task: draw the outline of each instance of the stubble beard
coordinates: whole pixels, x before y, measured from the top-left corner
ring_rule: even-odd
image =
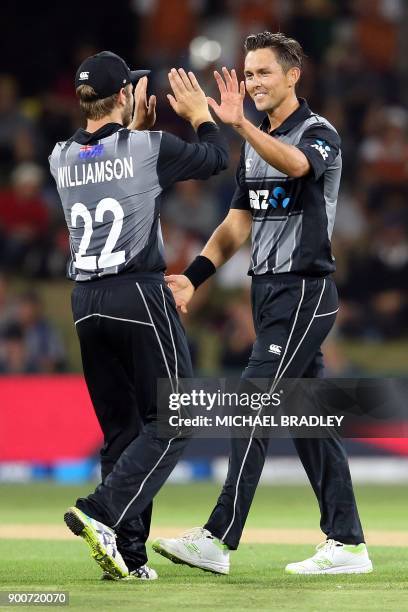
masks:
[[[264,100],[261,104],[261,106],[258,106],[255,99],[253,97],[253,101],[258,112],[262,112],[266,113],[273,112],[273,110],[277,107],[279,103],[278,104],[275,100],[271,100],[269,96],[267,97],[270,99]]]
[[[281,96],[281,97],[270,100],[266,103],[265,102],[265,107],[261,109],[257,108],[258,112],[263,112],[269,115],[270,114],[274,113],[275,110],[280,107],[285,100],[285,96]]]
[[[123,111],[122,116],[122,122],[124,126],[128,126],[131,123],[132,119],[132,113],[133,109],[130,100],[126,105]]]

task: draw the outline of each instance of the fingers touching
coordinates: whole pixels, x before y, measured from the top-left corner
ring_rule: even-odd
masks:
[[[196,77],[192,71],[187,72],[182,68],[178,69],[172,68],[168,75],[169,80],[174,96],[169,95],[167,96],[170,102],[172,97],[177,100],[184,94],[188,92],[197,91],[201,89]],[[222,76],[218,71],[214,71],[214,76],[218,86],[221,95],[229,93],[240,93],[243,97],[245,94],[245,86],[243,81],[238,82],[237,75],[235,69],[229,71],[226,67],[222,67]],[[140,86],[146,88],[146,83]]]

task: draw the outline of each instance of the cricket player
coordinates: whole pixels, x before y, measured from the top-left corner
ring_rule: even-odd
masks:
[[[171,292],[164,281],[165,263],[159,217],[163,190],[177,181],[208,178],[226,168],[228,157],[225,144],[210,114],[206,97],[193,73],[172,69],[169,78],[172,93],[167,96],[174,111],[191,124],[197,133],[198,143],[190,144],[168,133],[148,130],[155,122],[155,96],[146,101],[147,71],[131,71],[121,57],[105,51],[86,59],[77,70],[75,85],[80,106],[87,120],[86,129],[79,129],[66,141],[57,143],[50,157],[50,166],[61,200],[70,237],[71,255],[67,276],[76,282],[72,295],[72,309],[80,345],[85,378],[95,411],[104,435],[104,445],[101,453],[102,483],[87,497],[81,498],[65,515],[65,522],[72,532],[83,537],[90,547],[94,558],[103,570],[105,579],[155,579],[157,573],[148,567],[145,543],[149,533],[153,498],[175,466],[186,444],[184,438],[162,439],[157,435],[156,380],[168,377],[176,387],[179,377],[192,377],[192,367],[186,339]]]
[[[305,100],[297,97],[296,86],[301,73],[303,52],[298,42],[280,33],[265,32],[247,37],[245,44],[245,82],[238,83],[236,73],[223,68],[223,76],[215,73],[221,97],[220,105],[211,98],[208,102],[221,121],[233,127],[245,140],[237,173],[237,186],[228,215],[215,231],[202,252],[182,275],[166,277],[179,308],[184,312],[196,288],[208,278],[236,252],[252,232],[252,252],[249,273],[252,278],[252,299],[253,317],[257,336],[249,362],[243,374],[244,379],[258,378],[273,379],[273,390],[281,378],[321,377],[323,369],[321,345],[334,323],[338,309],[337,291],[331,275],[336,268],[330,247],[342,166],[339,135],[327,120],[311,111]],[[287,565],[286,571],[293,574],[361,573],[372,571],[356,506],[346,453],[340,438],[329,437],[318,439],[295,438],[294,443],[317,498],[321,514],[320,526],[327,538],[311,558]],[[237,549],[264,463],[268,441],[254,436],[253,432],[245,439],[232,439],[228,475],[216,505],[204,527],[196,528],[177,539],[158,539],[153,545],[154,550],[174,561],[223,574],[229,573],[229,551]],[[260,127],[255,127],[244,115],[243,106],[245,86],[258,111],[267,113]]]

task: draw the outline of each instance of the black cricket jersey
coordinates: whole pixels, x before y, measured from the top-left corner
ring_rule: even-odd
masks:
[[[177,181],[192,179],[206,179],[227,167],[228,157],[226,144],[217,126],[211,122],[205,122],[199,126],[197,133],[199,143],[188,143],[171,134],[160,131],[133,131],[111,122],[92,134],[80,129],[67,141],[56,144],[49,158],[51,172],[56,182],[70,236],[71,259],[68,265],[68,277],[77,281],[84,281],[121,273],[152,273],[165,271],[164,250],[159,218],[162,192]]]
[[[312,276],[325,276],[335,270],[334,258],[331,252],[331,237],[334,223],[342,165],[339,135],[333,126],[324,118],[312,112],[304,99],[299,99],[300,105],[271,135],[283,142],[298,147],[309,160],[311,171],[305,176],[297,178],[287,176],[263,160],[248,142],[243,145],[237,176],[237,186],[230,208],[249,210],[252,214],[252,249],[249,275],[271,275],[290,272]],[[267,116],[259,128],[267,133],[270,124]]]

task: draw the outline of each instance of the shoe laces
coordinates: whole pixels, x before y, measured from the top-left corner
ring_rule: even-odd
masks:
[[[187,531],[182,534],[180,539],[187,541],[192,541],[197,540],[210,535],[208,531],[201,527],[197,527]]]
[[[145,576],[147,578],[151,577],[150,576],[150,568],[145,564],[136,569],[129,572],[129,574],[139,577]]]
[[[330,554],[333,552],[334,548],[340,544],[337,540],[329,539],[322,542],[316,546],[316,552],[317,550],[315,557],[325,556],[323,555],[329,553]]]

